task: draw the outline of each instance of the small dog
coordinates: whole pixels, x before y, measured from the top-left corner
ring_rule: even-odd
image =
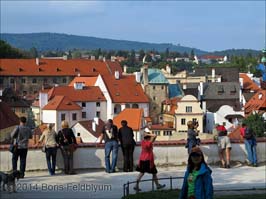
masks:
[[[16,185],[15,181],[19,179],[21,175],[20,171],[15,170],[10,173],[4,173],[0,171],[0,190],[1,188],[1,183],[2,185],[3,191],[6,191],[6,187],[7,185],[8,192],[11,193],[11,185],[12,187],[12,192],[16,192]],[[3,185],[2,183],[3,181]]]

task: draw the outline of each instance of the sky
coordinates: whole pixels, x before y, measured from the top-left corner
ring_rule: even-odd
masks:
[[[105,38],[160,43],[171,43],[200,49],[208,51],[243,48],[260,50],[265,47],[266,29],[265,15],[266,5],[265,0],[259,1],[150,1],[63,1],[43,1],[1,0],[1,33],[23,33],[44,32],[63,33],[77,35]]]

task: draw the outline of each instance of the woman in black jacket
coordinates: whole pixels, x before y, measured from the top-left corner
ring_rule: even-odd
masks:
[[[73,169],[73,154],[77,144],[76,139],[72,130],[69,126],[67,121],[62,121],[62,125],[61,123],[62,128],[58,133],[58,138],[60,147],[64,161],[64,170],[65,174],[76,174]]]

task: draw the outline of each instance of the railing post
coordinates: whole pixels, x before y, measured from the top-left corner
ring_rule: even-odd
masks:
[[[172,190],[172,176],[170,176],[170,190]]]
[[[124,183],[123,188],[123,197],[125,197],[125,187],[126,185]]]
[[[126,194],[128,197],[129,193],[129,181],[127,183]]]
[[[154,191],[154,182],[152,178],[152,191]]]

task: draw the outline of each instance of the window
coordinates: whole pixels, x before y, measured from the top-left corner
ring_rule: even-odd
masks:
[[[196,120],[198,119],[194,118],[192,119],[193,123],[196,123],[198,121]]]
[[[86,112],[82,112],[82,118],[86,118]]]
[[[36,84],[37,82],[36,78],[33,78],[32,81],[33,84]]]
[[[163,132],[164,136],[172,136],[172,131],[165,131]]]
[[[62,83],[66,83],[66,78],[63,78],[62,81]]]
[[[114,110],[114,114],[117,114],[117,108],[115,106]]]
[[[162,91],[164,88],[164,86],[161,86]]]
[[[186,106],[186,112],[192,112],[192,106]]]
[[[10,80],[11,85],[12,84],[14,84],[14,79],[12,77]]]
[[[53,83],[57,83],[57,79],[55,78],[53,78]]]
[[[77,136],[80,137],[80,133],[77,133]]]
[[[77,120],[77,114],[76,113],[72,113],[72,119],[73,121]]]
[[[132,108],[139,108],[138,104],[134,104],[133,103]]]
[[[153,135],[154,134],[158,136],[160,136],[160,131],[153,131]]]
[[[23,77],[21,80],[22,85],[23,84],[27,83],[26,82],[26,81]]]
[[[157,89],[155,88],[157,87],[153,86],[153,90]]]
[[[24,108],[23,107],[21,112],[24,113],[26,112]]]
[[[97,111],[96,113],[96,117],[100,118],[100,111]]]
[[[154,105],[153,110],[156,110],[156,106],[155,107]]]
[[[100,105],[100,102],[96,102],[96,107],[100,107],[101,103]]]
[[[27,95],[27,91],[23,91],[23,96]]]
[[[64,121],[65,119],[65,114],[61,114],[61,121]]]
[[[186,120],[187,119],[183,118],[181,120],[181,125],[186,125]]]
[[[156,100],[156,98],[157,97],[153,96],[153,100]]]
[[[0,84],[3,84],[4,81],[1,77],[0,80]]]
[[[44,85],[45,84],[49,83],[48,82],[48,81],[45,77],[43,80]]]
[[[82,102],[82,107],[86,107],[86,103],[84,102]]]

